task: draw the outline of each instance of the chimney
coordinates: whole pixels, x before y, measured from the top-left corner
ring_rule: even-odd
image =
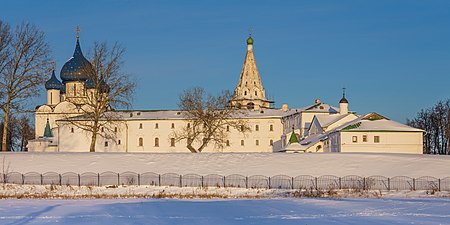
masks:
[[[282,104],[282,111],[284,112],[288,111],[288,104]]]
[[[315,104],[320,103],[321,103],[321,100],[320,99],[316,99],[315,102]]]

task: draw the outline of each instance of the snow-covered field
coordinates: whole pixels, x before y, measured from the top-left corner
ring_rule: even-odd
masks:
[[[450,224],[450,199],[275,199],[253,200],[196,200],[150,199],[105,199],[101,200],[0,200],[0,224],[123,224],[162,224],[166,225],[201,224],[209,225],[234,224],[259,224],[275,224],[279,225],[290,224],[387,224]]]
[[[139,173],[145,172],[186,174],[193,173],[202,175],[211,174],[229,175],[231,174],[272,176],[282,174],[290,176],[307,175],[317,176],[326,175],[334,175],[338,176],[355,175],[363,176],[380,175],[389,177],[402,176],[418,177],[423,176],[431,176],[442,178],[450,176],[450,156],[426,155],[393,154],[357,153],[291,153],[203,153],[199,154],[185,153],[162,154],[140,153],[8,153],[0,155],[0,165],[4,159],[10,167],[9,172],[18,172],[22,173],[31,172],[43,173],[48,172],[55,172],[59,173],[70,172],[80,173],[87,172],[101,173],[107,171],[120,172],[131,171]]]

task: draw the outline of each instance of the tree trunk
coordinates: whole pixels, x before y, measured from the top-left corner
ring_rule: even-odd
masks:
[[[10,107],[10,100],[9,102],[10,97],[8,95],[8,100],[5,107],[4,115],[4,119],[2,140],[2,147],[1,145],[2,151],[7,151],[7,141],[8,131]]]
[[[96,132],[92,132],[92,135],[90,147],[90,152],[95,152],[96,140],[97,134]]]

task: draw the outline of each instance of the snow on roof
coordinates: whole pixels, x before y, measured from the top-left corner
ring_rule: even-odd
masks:
[[[339,112],[339,108],[335,107],[325,103],[319,102],[321,103],[318,103],[305,107],[304,111],[307,112],[322,112],[335,113]]]
[[[322,128],[325,128],[336,122],[349,115],[350,114],[319,114],[314,116],[316,117],[316,118],[320,124]]]
[[[400,123],[395,121],[390,120],[375,113],[369,113],[345,124],[335,129],[338,131],[344,131],[342,132],[351,131],[376,131],[405,132],[424,132],[423,130],[411,127]],[[378,119],[373,120],[367,118],[373,118],[375,115]]]

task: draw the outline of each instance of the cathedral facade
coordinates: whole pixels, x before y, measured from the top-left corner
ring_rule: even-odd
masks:
[[[247,50],[237,87],[230,105],[234,110],[242,110],[246,112],[236,119],[243,119],[247,121],[251,131],[245,134],[233,128],[226,128],[228,133],[225,148],[217,149],[213,144],[207,146],[202,152],[338,152],[346,150],[342,147],[358,143],[340,140],[344,133],[352,129],[343,129],[342,126],[349,127],[351,123],[362,119],[354,113],[349,111],[348,102],[344,95],[339,103],[339,108],[324,103],[319,100],[308,106],[300,108],[289,108],[288,104],[283,104],[281,108],[273,108],[273,102],[267,98],[257,66],[253,50],[254,39],[250,36],[247,40]],[[81,68],[91,65],[82,52],[78,35],[73,55],[63,66],[60,72],[60,81],[56,76],[54,67],[49,80],[44,84],[47,91],[47,104],[36,107],[35,116],[35,139],[29,141],[28,148],[29,152],[89,152],[90,141],[90,134],[73,125],[70,121],[79,119],[85,111],[83,102],[94,90],[88,77]],[[97,139],[96,146],[96,152],[189,152],[185,143],[175,141],[174,132],[189,125],[182,112],[177,110],[121,110],[113,112],[119,120],[113,125],[114,135],[100,135]],[[373,148],[382,143],[387,146],[396,144],[396,140],[389,139],[390,133],[379,131],[377,142],[366,141],[361,151],[368,149],[378,149],[374,152],[386,152],[421,153],[423,131],[405,126],[390,127],[401,136],[396,139],[406,143],[393,152],[387,148]],[[373,133],[374,128],[366,122],[365,130],[357,130],[367,138],[367,133]],[[357,134],[352,134],[350,140]]]

